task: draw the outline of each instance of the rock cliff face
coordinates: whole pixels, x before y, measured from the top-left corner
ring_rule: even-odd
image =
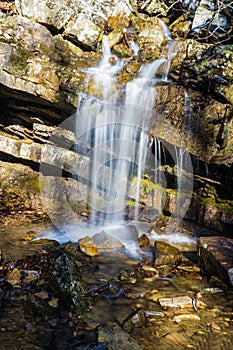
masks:
[[[85,68],[97,65],[101,57],[101,40],[105,33],[113,53],[123,59],[133,55],[132,41],[138,45],[138,54],[128,62],[118,77],[118,84],[124,84],[136,76],[142,64],[170,55],[171,60],[167,85],[158,85],[153,120],[150,132],[173,145],[184,148],[193,155],[195,159],[209,164],[215,175],[220,169],[232,169],[233,135],[232,107],[233,101],[233,83],[232,22],[233,8],[230,1],[220,1],[216,6],[214,1],[181,1],[177,2],[157,0],[145,1],[128,0],[122,1],[62,0],[58,1],[48,0],[9,0],[5,2],[0,1],[0,152],[1,159],[29,165],[38,171],[41,155],[42,144],[49,143],[51,159],[58,152],[60,158],[62,150],[52,145],[50,137],[54,130],[59,134],[59,125],[77,110],[79,92],[93,92],[93,86],[85,86]],[[68,130],[62,137],[68,149],[72,146],[73,136]],[[67,156],[67,151],[63,155],[67,165],[69,162]],[[189,114],[188,125],[185,119],[185,113]]]

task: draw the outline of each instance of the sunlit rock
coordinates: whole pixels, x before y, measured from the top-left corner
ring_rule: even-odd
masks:
[[[12,285],[13,286],[14,286],[20,283],[22,277],[22,273],[21,272],[18,268],[14,268],[13,270],[8,273],[6,277],[6,281]]]
[[[145,11],[150,14],[159,14],[165,17],[166,17],[167,13],[167,8],[166,4],[159,0],[153,0],[151,1],[144,1],[139,5],[141,9]]]
[[[192,26],[192,30],[199,30],[205,28],[209,24],[212,19],[214,15],[214,10],[215,6],[213,2],[211,1],[207,1],[203,0],[200,2],[200,6],[198,6],[195,12],[195,14]]]
[[[1,81],[9,88],[22,91],[41,96],[41,97],[54,102],[57,98],[56,93],[59,88],[59,83],[54,64],[50,62],[49,57],[54,51],[54,46],[50,32],[43,26],[28,19],[23,17],[17,16],[12,17],[8,16],[0,20],[1,24],[1,36],[6,43],[0,45],[4,45],[3,60],[0,59],[0,69]],[[36,51],[40,52],[40,58],[37,57]]]
[[[105,251],[123,249],[124,247],[124,246],[120,241],[120,240],[116,238],[111,236],[105,232],[103,231],[101,231],[101,232],[94,235],[93,238],[94,241],[99,251]]]
[[[70,2],[65,0],[57,2],[55,1],[48,1],[44,0],[36,1],[20,0],[16,0],[15,3],[17,9],[21,15],[32,19],[37,22],[44,23],[48,25],[52,25],[58,29],[62,28],[69,20],[73,16],[75,12],[69,4]]]
[[[72,19],[79,14],[83,14],[87,21],[91,21],[95,24],[103,28],[106,20],[113,15],[121,13],[121,12],[127,15],[131,14],[132,8],[129,1],[123,1],[115,0],[110,2],[104,1],[93,2],[92,0],[83,0],[79,1],[71,0],[72,1],[64,0],[58,2],[54,1],[40,0],[40,2],[24,0],[16,0],[16,7],[19,13],[24,16],[32,19],[35,21],[54,27],[58,30],[64,27],[65,28],[70,19]]]
[[[36,231],[30,230],[32,231],[29,231],[21,238],[25,241],[30,241],[36,238],[39,234],[39,233],[40,232]]]
[[[144,234],[140,236],[138,240],[138,243],[139,247],[147,247],[149,245],[150,241],[147,235],[145,234]]]
[[[207,29],[211,31],[218,30],[224,30],[224,29],[227,25],[227,18],[225,15],[221,14],[217,11],[215,11],[215,3],[212,1],[202,0],[196,10],[195,13],[194,19],[192,25],[192,30],[195,31],[199,31],[203,29]],[[209,33],[206,35],[210,35]]]
[[[87,236],[79,240],[79,242],[78,242],[80,250],[84,253],[90,256],[94,256],[98,255],[98,250],[95,243],[93,238]]]
[[[143,65],[152,59],[164,57],[164,61],[151,79],[156,86],[154,93],[155,105],[149,108],[153,111],[151,130],[147,130],[162,143],[160,153],[164,157],[171,153],[170,162],[175,162],[172,152],[173,146],[186,150],[198,160],[219,166],[211,171],[210,177],[223,166],[227,166],[230,171],[232,164],[232,79],[233,75],[230,18],[232,10],[228,4],[220,14],[214,1],[181,1],[177,3],[157,1],[99,1],[85,0],[40,1],[16,0],[17,14],[10,11],[5,3],[1,4],[0,23],[0,86],[1,124],[0,151],[4,158],[13,157],[14,161],[29,164],[37,170],[40,166],[40,161],[44,161],[46,171],[52,165],[61,176],[63,172],[82,176],[82,182],[86,179],[91,160],[75,154],[71,149],[76,141],[73,134],[70,138],[67,130],[61,130],[54,138],[50,138],[54,128],[75,112],[78,105],[78,93],[83,92],[100,98],[107,83],[100,88],[94,79],[90,77],[88,87],[85,80],[90,72],[89,67],[98,68],[102,53],[101,42],[105,36],[112,49],[109,61],[113,69],[120,61],[122,71],[117,71],[110,77],[114,81],[105,97],[108,101],[119,92],[117,103],[124,101],[125,85],[139,75]],[[139,219],[152,222],[164,206],[163,191],[145,182],[142,186]],[[69,193],[65,208],[80,210],[87,192],[87,185],[78,185],[71,179],[59,183],[53,179],[47,186],[48,196],[68,182],[63,198]],[[224,228],[232,222],[230,212],[206,206],[198,217],[206,226],[221,230],[222,226],[221,221],[225,221]],[[55,193],[56,201],[50,196],[48,206],[51,210],[57,207],[61,210],[63,204],[60,194]],[[158,167],[160,172],[175,181],[177,174],[177,166],[170,167],[175,174],[169,174],[167,168],[158,165],[149,167],[153,169]],[[170,207],[164,209],[170,216],[174,211],[175,199],[171,196]],[[130,197],[128,202],[135,203],[135,186],[128,191]],[[193,172],[190,167],[190,177],[185,173],[186,186],[189,187]],[[18,199],[10,203],[7,199],[7,209],[17,207]],[[78,205],[72,190],[73,185],[81,199]],[[12,199],[12,194],[8,197],[4,187],[3,202],[5,206],[5,198]],[[130,209],[131,214],[130,218],[134,218],[135,210],[132,205]],[[55,137],[63,137],[63,141],[56,144]],[[89,110],[89,115],[95,120],[96,113]],[[206,24],[210,33],[201,33]],[[204,15],[199,23],[200,6]],[[18,189],[17,198],[23,193]],[[27,199],[25,207],[31,207]],[[79,151],[83,150],[81,142],[79,146]],[[171,23],[168,29],[164,23]],[[153,206],[160,209],[153,212]],[[70,217],[64,209],[64,216]],[[144,106],[141,115],[147,110]],[[43,142],[47,143],[46,147],[41,146]],[[165,78],[165,71],[170,73]],[[81,163],[81,174],[78,167]]]
[[[139,49],[145,51],[148,58],[152,57],[157,58],[161,52],[162,46],[166,43],[167,39],[164,32],[162,27],[159,21],[156,17],[152,18],[148,18],[141,16],[137,17],[139,18],[132,19],[132,24],[139,32],[137,39],[138,45],[139,45]]]
[[[174,22],[170,24],[169,29],[171,32],[173,37],[177,37],[186,38],[190,31],[191,27],[191,23],[188,19],[188,17],[184,14],[181,15],[181,16],[177,18]]]
[[[75,260],[75,262],[79,268],[83,267],[84,265],[89,263],[91,260],[91,258],[82,252],[78,249],[78,245],[77,243],[73,243],[69,241],[61,245],[61,247],[65,254],[69,256],[70,258]]]
[[[94,23],[86,18],[83,14],[80,14],[76,17],[71,19],[66,26],[64,33],[65,36],[68,36],[78,43],[79,43],[84,46],[92,48],[95,48],[96,44],[97,44],[98,38],[101,32],[101,29],[97,27]]]

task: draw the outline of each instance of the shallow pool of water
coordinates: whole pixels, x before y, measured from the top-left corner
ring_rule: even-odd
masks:
[[[11,349],[58,349],[92,349],[88,343],[89,336],[96,336],[98,327],[103,327],[109,322],[120,324],[144,350],[182,350],[186,349],[205,350],[230,350],[233,346],[233,291],[215,280],[208,282],[193,262],[167,269],[161,268],[153,270],[148,262],[147,257],[135,254],[135,246],[125,251],[107,253],[93,258],[98,267],[96,271],[84,277],[85,281],[95,300],[94,309],[76,322],[67,314],[58,317],[38,315],[32,315],[25,310],[20,301],[10,306],[1,305],[0,332],[0,350]],[[12,259],[28,255],[41,249],[42,245],[35,242],[22,240],[29,231],[39,232],[39,236],[58,240],[62,243],[67,240],[77,241],[80,235],[94,234],[97,229],[82,230],[80,225],[76,231],[74,227],[68,232],[59,232],[49,223],[27,225],[1,226],[0,231],[1,236],[0,249],[5,259]],[[189,307],[162,307],[160,303],[162,298],[190,297],[193,302]],[[181,242],[184,252],[195,250],[195,240]],[[137,320],[138,311],[143,312],[144,318],[142,324],[134,323],[131,329],[129,323],[130,319]],[[151,234],[149,238],[162,240],[166,237]],[[143,273],[135,276],[132,272],[137,268],[142,269]],[[176,243],[174,237],[174,245],[179,245],[179,239]],[[146,227],[140,232],[148,232]]]

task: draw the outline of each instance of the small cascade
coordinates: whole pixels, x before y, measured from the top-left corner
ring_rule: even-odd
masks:
[[[192,116],[191,109],[191,101],[188,94],[187,90],[185,90],[184,93],[184,100],[183,115],[183,119],[184,127],[182,128],[186,128],[187,131],[190,131],[191,127],[191,114]]]
[[[171,62],[173,58],[176,54],[177,50],[177,45],[180,45],[172,39],[172,36],[170,31],[166,25],[163,21],[159,19],[159,22],[163,30],[164,35],[167,37],[167,44],[165,48],[165,49],[167,52],[166,68],[165,68],[163,80],[166,82],[168,82],[168,75],[170,68]]]
[[[184,94],[183,119],[181,146],[180,147],[174,146],[174,152],[173,159],[176,166],[177,190],[177,196],[175,208],[170,220],[166,228],[167,232],[172,232],[175,226],[178,226],[179,222],[184,216],[190,203],[193,189],[193,170],[192,161],[188,152],[184,148],[182,143],[186,142],[185,141],[184,136],[188,137],[187,136],[191,130],[191,115],[192,117],[191,108],[191,101],[189,97],[188,93],[185,89]]]
[[[208,164],[204,162],[205,172],[206,177],[210,176],[209,175],[209,171]]]
[[[133,52],[133,55],[136,56],[137,56],[139,51],[139,47],[138,47],[137,43],[136,43],[133,41],[131,41],[130,46]]]
[[[159,138],[155,137],[153,139],[153,144],[151,145],[151,149],[153,146],[153,150],[152,151],[154,155],[154,183],[159,184],[161,184],[161,176],[162,150],[162,142]]]
[[[179,195],[181,194],[183,187],[182,189],[183,181],[183,176],[185,157],[185,150],[182,149],[175,146],[176,163],[177,173],[177,204],[176,209],[177,213],[175,214],[179,215],[180,210],[179,203]]]

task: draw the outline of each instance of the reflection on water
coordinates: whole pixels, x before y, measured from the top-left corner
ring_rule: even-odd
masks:
[[[43,246],[40,244],[35,244],[28,240],[24,240],[23,238],[27,233],[31,231],[36,233],[43,234],[47,231],[55,230],[50,223],[44,224],[46,223],[40,223],[42,224],[37,224],[17,225],[16,224],[12,225],[0,225],[0,250],[2,253],[4,258],[8,259],[13,258],[18,258],[29,254],[39,250]]]

